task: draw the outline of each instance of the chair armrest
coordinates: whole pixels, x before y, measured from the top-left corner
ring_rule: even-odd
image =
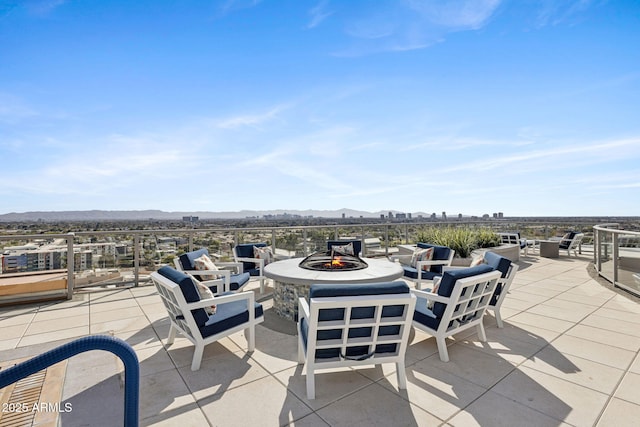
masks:
[[[236,301],[243,300],[247,300],[248,307],[252,307],[250,305],[254,298],[254,293],[251,291],[246,291],[237,293],[224,295],[214,296],[214,298],[210,298],[187,304],[187,308],[191,310],[193,309],[200,308],[208,307],[212,305],[221,304]]]
[[[451,298],[449,297],[442,296],[432,292],[424,290],[411,289],[410,291],[417,297],[421,297],[426,299],[429,301],[439,302],[447,304],[451,301]]]
[[[241,262],[251,262],[259,264],[258,268],[260,271],[262,276],[262,272],[264,268],[264,259],[255,258],[241,257],[240,257],[236,259]]]
[[[437,265],[448,266],[449,262],[448,260],[427,260],[423,261],[418,261],[416,264],[416,269],[418,270],[422,270],[424,266],[430,265]]]
[[[226,283],[230,283],[230,276],[231,272],[228,270],[185,270],[184,273],[193,276],[199,275],[200,276],[223,276],[221,277],[215,277],[219,279],[223,279]]]
[[[220,268],[222,269],[232,268],[239,272],[241,272],[242,267],[242,263],[240,262],[217,262],[214,264],[218,267],[222,267]]]
[[[299,322],[301,318],[305,318],[308,320],[310,316],[310,311],[308,303],[304,297],[300,297],[298,303],[298,322]]]
[[[412,255],[402,254],[398,254],[394,255],[389,255],[389,260],[393,262],[397,262],[401,264],[407,265],[411,264],[410,263]]]

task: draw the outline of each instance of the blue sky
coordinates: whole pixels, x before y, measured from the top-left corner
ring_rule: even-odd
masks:
[[[640,2],[633,0],[427,0],[363,1],[299,0],[149,1],[0,0],[0,213],[59,210],[110,210],[221,211],[283,209],[351,209],[479,215],[501,211],[507,216],[640,215]]]

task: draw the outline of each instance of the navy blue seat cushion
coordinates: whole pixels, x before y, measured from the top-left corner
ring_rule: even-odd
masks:
[[[437,294],[441,296],[450,297],[457,280],[490,272],[494,270],[491,266],[484,264],[477,266],[444,272],[441,280],[439,284]],[[436,301],[433,306],[433,314],[440,319],[444,313],[447,305]]]
[[[217,304],[216,313],[210,316],[209,321],[199,327],[201,334],[203,338],[225,331],[248,321],[249,319],[249,313],[247,309],[247,304],[245,300],[241,300],[225,303]],[[255,318],[260,318],[264,314],[262,305],[258,303],[254,303],[254,312]],[[226,292],[220,295],[229,295],[234,293]]]
[[[417,297],[413,320],[418,322],[432,329],[437,330],[441,320],[441,318],[435,316],[432,310],[430,310],[427,305],[428,303],[427,298]]]
[[[412,266],[402,265],[404,272],[404,277],[415,279],[419,278],[418,277],[418,270]],[[434,277],[441,275],[441,268],[437,269],[434,267],[442,267],[440,266],[431,266],[431,270],[439,270],[439,272],[431,271],[422,271],[422,279],[429,280],[433,280]]]
[[[501,272],[501,277],[504,278],[507,276],[511,263],[511,261],[491,251],[488,251],[483,254],[485,264],[490,265],[493,269]],[[490,305],[495,305],[502,291],[502,283],[497,283],[496,288],[491,300]]]
[[[175,283],[178,284],[187,303],[191,303],[200,301],[200,296],[197,288],[191,277],[184,273],[176,270],[169,266],[163,266],[156,272]],[[191,311],[195,321],[199,328],[201,327],[210,319],[203,307]]]
[[[347,245],[350,243],[354,244],[353,245],[354,251],[354,255],[358,256],[362,251],[362,242],[359,240],[331,240],[327,242],[327,249],[330,250],[334,246],[340,246]]]
[[[250,243],[248,244],[240,244],[235,247],[237,257],[244,258],[254,258],[254,246],[259,247],[265,247],[268,245],[265,243]],[[250,274],[250,276],[259,276],[260,272],[259,268],[256,268],[255,262],[242,261],[243,265],[243,271]]]
[[[448,247],[419,242],[417,245],[418,248],[422,249],[435,248],[432,256],[432,260],[448,260],[452,249]],[[442,265],[434,265],[430,267],[430,271],[439,275],[442,271]]]
[[[577,233],[573,231],[568,231],[563,237],[563,239],[559,245],[560,250],[561,249],[568,249],[571,243],[570,241],[574,238]]]
[[[246,272],[239,274],[230,274],[230,283],[229,287],[231,291],[236,291],[250,280],[250,274]],[[215,295],[218,291],[217,285],[213,285],[208,287]]]
[[[244,272],[240,274],[231,274],[230,277],[230,290],[235,291],[236,291],[250,280],[250,275],[248,272]]]

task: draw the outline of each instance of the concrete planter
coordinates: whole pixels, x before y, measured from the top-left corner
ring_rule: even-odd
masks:
[[[471,263],[473,258],[471,257],[464,258],[454,257],[452,261],[451,265],[455,267],[469,267]]]
[[[485,252],[490,251],[500,255],[508,259],[513,262],[518,262],[520,255],[520,249],[519,245],[515,244],[502,244],[502,245],[490,248],[485,248],[474,250],[472,253],[473,256],[479,256]]]

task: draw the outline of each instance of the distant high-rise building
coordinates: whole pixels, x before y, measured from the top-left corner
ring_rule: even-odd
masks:
[[[182,218],[183,222],[197,222],[199,221],[199,217],[197,216],[183,216]]]
[[[380,214],[380,219],[384,219],[385,218],[384,214]]]
[[[442,213],[442,219],[445,220],[447,219],[446,213],[444,210]]]
[[[408,219],[412,219],[412,214],[411,213],[407,213],[407,217]]]
[[[503,219],[504,217],[504,216],[503,212],[498,212],[498,217],[499,219]]]
[[[393,219],[394,217],[394,215],[392,211],[389,211],[388,213],[388,217],[389,219]]]

